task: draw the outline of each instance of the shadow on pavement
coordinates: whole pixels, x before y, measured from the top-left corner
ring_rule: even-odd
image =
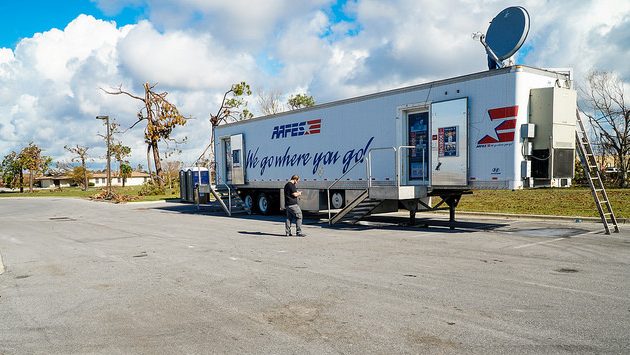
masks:
[[[238,231],[238,233],[242,234],[258,236],[262,236],[279,237],[285,237],[285,235],[283,234],[266,233],[258,231],[254,232],[246,231]]]
[[[485,221],[481,222],[467,221],[457,221],[453,224],[455,229],[451,230],[450,225],[448,220],[437,218],[416,218],[416,225],[410,226],[408,217],[390,216],[371,216],[354,225],[345,223],[340,223],[333,225],[328,225],[327,220],[327,215],[312,213],[305,213],[304,225],[318,225],[323,228],[338,230],[355,230],[357,231],[375,229],[396,230],[412,230],[432,232],[465,233],[480,230],[492,230],[509,226],[509,222],[503,223],[499,223],[495,221]],[[142,209],[151,209],[177,213],[197,215],[205,215],[223,218],[237,218],[245,220],[257,220],[279,222],[284,222],[284,214],[281,213],[269,215],[256,215],[240,214],[228,217],[220,207],[209,205],[199,205],[199,209],[195,204],[183,204],[171,204],[167,206],[144,208]],[[242,234],[247,234],[275,236],[283,236],[283,235],[269,234],[257,232],[238,231]]]

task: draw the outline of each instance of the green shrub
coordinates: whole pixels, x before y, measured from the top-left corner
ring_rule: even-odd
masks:
[[[148,196],[161,195],[165,194],[165,188],[160,186],[152,181],[147,181],[147,182],[143,184],[138,193],[138,195],[143,196]]]

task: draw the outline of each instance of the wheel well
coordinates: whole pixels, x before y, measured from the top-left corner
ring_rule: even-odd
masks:
[[[269,201],[271,212],[272,213],[279,211],[279,206],[280,194],[278,189],[238,189],[239,196],[243,199],[249,194],[253,199],[253,206],[258,210],[258,198],[263,192],[267,197]]]

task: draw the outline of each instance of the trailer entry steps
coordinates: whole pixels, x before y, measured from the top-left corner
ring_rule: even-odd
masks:
[[[248,207],[240,197],[237,192],[237,190],[233,187],[228,186],[220,188],[210,185],[210,191],[216,200],[229,217],[235,214],[240,214],[244,213],[251,214],[251,208]]]
[[[357,223],[361,219],[367,216],[385,200],[378,199],[369,199],[369,190],[364,190],[356,199],[349,203],[329,220],[329,224],[333,224],[342,221],[352,224]]]
[[[601,176],[589,139],[578,111],[576,111],[578,126],[576,130],[576,142],[581,163],[590,187],[593,198],[605,229],[606,234],[611,234],[611,224],[614,233],[619,233],[619,228],[611,205],[608,198]],[[606,210],[602,207],[605,206]]]

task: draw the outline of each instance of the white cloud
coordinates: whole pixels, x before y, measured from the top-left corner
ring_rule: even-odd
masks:
[[[175,88],[200,89],[198,88],[215,89],[224,88],[244,76],[251,76],[255,71],[255,62],[251,55],[245,52],[240,53],[227,50],[219,43],[215,41],[209,34],[197,35],[180,31],[176,31],[160,34],[148,21],[142,21],[129,32],[119,43],[120,63],[124,68],[126,73],[137,82],[151,81]]]
[[[90,145],[95,155],[104,156],[103,142],[96,134],[104,129],[94,116],[107,113],[126,128],[134,123],[140,103],[126,97],[103,94],[98,88],[122,87],[136,93],[141,92],[143,82],[159,83],[159,88],[170,92],[169,98],[186,114],[194,117],[186,126],[175,130],[175,139],[189,138],[179,158],[190,163],[202,152],[209,140],[208,114],[216,111],[222,94],[234,82],[247,81],[254,89],[276,89],[286,94],[308,91],[319,103],[487,69],[482,45],[470,39],[471,32],[485,31],[494,14],[513,3],[493,0],[466,0],[439,2],[425,0],[371,1],[347,2],[346,11],[357,21],[333,23],[326,8],[333,0],[303,1],[279,0],[264,1],[180,0],[95,0],[101,9],[112,15],[127,6],[147,5],[148,20],[120,28],[113,23],[81,15],[62,29],[53,29],[22,40],[14,49],[0,48],[0,157],[33,141],[42,146],[45,153],[59,159],[70,158],[62,147],[67,144]],[[630,67],[625,63],[630,53],[630,3],[611,0],[567,3],[532,0],[523,2],[531,16],[530,36],[518,60],[522,64],[545,67],[574,67],[578,81],[592,68],[617,71],[627,82],[630,78]],[[134,165],[139,162],[146,166],[142,127],[138,127],[120,136],[125,144],[132,146]],[[255,106],[256,99],[252,98],[249,106]]]
[[[151,20],[159,26],[167,29],[187,27],[191,27],[214,33],[221,33],[227,47],[246,45],[250,48],[259,48],[264,47],[265,43],[282,29],[286,23],[309,14],[325,5],[334,2],[330,0],[313,0],[309,1],[275,0],[260,1],[240,0],[227,1],[221,0],[148,0],[151,5]]]
[[[587,72],[593,69],[616,71],[626,78],[630,80],[630,70],[626,64],[630,48],[630,39],[628,35],[630,28],[630,2],[622,2],[611,0],[602,1],[576,2],[569,9],[563,2],[551,3],[535,1],[528,9],[532,17],[532,29],[530,33],[529,44],[536,48],[526,58],[530,64],[543,67],[573,67],[578,80],[584,78]]]
[[[111,23],[94,19],[90,16],[80,15],[63,30],[54,29],[23,40],[17,45],[15,51],[11,51],[10,60],[1,64],[4,75],[0,75],[0,85],[3,89],[0,108],[2,137],[0,141],[0,154],[6,154],[11,150],[17,150],[32,141],[44,148],[45,154],[61,157],[65,155],[62,147],[66,144],[85,144],[94,145],[98,140],[96,133],[98,129],[93,116],[102,109],[100,97],[97,90],[100,83],[109,82],[112,74],[116,75],[117,62],[116,45],[120,38],[126,35],[130,27],[118,29]]]

